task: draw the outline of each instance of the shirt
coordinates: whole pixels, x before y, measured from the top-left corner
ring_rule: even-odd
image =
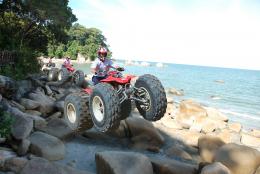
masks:
[[[106,58],[103,63],[98,57],[93,63],[92,62],[91,68],[96,70],[96,76],[103,77],[107,75],[107,73],[112,66],[113,68],[113,62],[109,59]]]

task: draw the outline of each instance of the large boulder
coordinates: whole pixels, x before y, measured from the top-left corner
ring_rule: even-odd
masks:
[[[38,156],[43,157],[49,160],[60,160],[64,158],[65,154],[65,147],[62,141],[55,137],[42,132],[37,131],[30,135],[29,139],[31,142],[30,150],[32,154],[34,154]]]
[[[126,128],[129,133],[130,136],[131,134],[131,140],[133,143],[133,147],[139,149],[150,150],[155,151],[159,151],[160,147],[164,144],[164,138],[159,132],[153,125],[153,124],[146,120],[142,118],[134,117],[128,117],[125,121],[127,128]]]
[[[191,100],[185,100],[181,102],[180,105],[179,113],[177,113],[175,119],[181,123],[187,128],[190,128],[194,121],[197,120],[203,119],[207,117],[207,113],[205,109],[199,104]]]
[[[255,137],[260,138],[260,130],[254,129],[253,129],[249,132],[247,133]]]
[[[47,96],[43,93],[40,91],[36,91],[32,93],[31,93],[28,95],[29,99],[33,100],[39,103],[40,103],[40,105],[37,109],[44,115],[42,116],[47,116],[49,114],[53,113],[55,110],[54,100]]]
[[[10,149],[0,149],[0,171],[4,169],[4,165],[6,160],[10,158],[16,157],[17,156],[15,152],[14,152]]]
[[[209,135],[213,135],[218,137],[227,144],[227,143],[231,143],[242,144],[240,143],[241,137],[241,135],[240,134],[229,129],[221,129],[223,130],[219,130],[212,133]]]
[[[178,147],[174,146],[169,148],[165,151],[165,154],[170,157],[177,157],[188,160],[192,160],[192,159],[191,155],[187,152],[185,151],[181,148],[177,146]]]
[[[8,171],[13,171],[11,172],[19,173],[24,167],[28,161],[26,158],[16,157],[12,157],[14,158],[10,158],[5,161],[4,169]]]
[[[189,164],[184,162],[176,161],[178,160],[162,159],[151,159],[152,165],[153,165],[154,173],[155,174],[197,174],[198,167],[197,165]]]
[[[12,96],[16,89],[16,82],[12,79],[8,77],[0,75],[0,94],[4,95],[3,96],[8,98]]]
[[[33,158],[32,160],[28,161],[24,168],[21,170],[20,174],[91,174],[90,172],[77,170],[73,168],[52,163],[45,159],[41,158]]]
[[[246,133],[242,133],[242,135],[241,142],[245,145],[253,147],[260,147],[260,138],[255,137],[247,134]]]
[[[22,81],[18,81],[17,84],[18,88],[16,94],[15,93],[15,98],[18,102],[22,97],[26,96],[24,95],[26,94],[32,90],[33,90],[33,86],[31,81],[29,80],[20,80]]]
[[[106,151],[104,152],[100,152],[96,154],[96,162],[97,174],[123,174],[127,173],[136,174],[138,173],[153,174],[153,170],[152,165],[149,159],[145,156],[141,154],[138,153],[128,152],[110,151]]]
[[[30,145],[30,141],[26,139],[23,139],[18,146],[17,153],[19,156],[23,156],[26,155],[29,150]]]
[[[227,122],[228,121],[228,117],[222,113],[218,110],[214,108],[210,107],[205,107],[206,111],[208,117],[213,119],[216,120],[223,121]]]
[[[239,132],[238,133],[241,131],[242,127],[243,126],[239,123],[229,123],[228,126],[229,129],[235,132]]]
[[[256,150],[246,146],[231,143],[221,146],[215,154],[214,162],[220,162],[224,165],[230,170],[232,174],[253,174],[256,170],[260,164],[260,152]]]
[[[73,132],[70,127],[69,127],[64,119],[55,118],[57,119],[53,119],[49,121],[46,127],[43,127],[38,130],[40,130],[48,134],[56,137],[63,140],[70,137],[71,136]]]
[[[23,98],[21,98],[20,103],[20,104],[26,108],[28,110],[33,110],[40,106],[40,103],[29,99]]]
[[[230,170],[225,166],[221,163],[220,162],[217,162],[210,164],[206,166],[202,169],[201,174],[231,174]]]
[[[200,155],[205,162],[212,162],[216,151],[222,146],[225,144],[220,138],[213,136],[206,135],[199,138],[198,143],[199,151]]]
[[[19,110],[15,108],[13,108],[14,112],[16,112],[16,114],[12,114],[13,118],[14,118],[14,122],[11,127],[11,132],[14,137],[18,140],[21,140],[27,138],[30,134],[33,128],[33,120],[30,118],[26,116],[27,115],[23,113]]]

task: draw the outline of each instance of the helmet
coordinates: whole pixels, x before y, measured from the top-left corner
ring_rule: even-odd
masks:
[[[107,54],[107,49],[102,47],[100,48],[99,48],[98,52],[98,56],[102,55],[103,54],[106,58]]]

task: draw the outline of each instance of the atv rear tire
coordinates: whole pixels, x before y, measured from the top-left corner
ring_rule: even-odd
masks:
[[[64,118],[68,125],[74,132],[79,133],[80,133],[93,127],[93,123],[90,115],[89,108],[89,97],[87,94],[83,93],[75,93],[69,95],[65,98],[64,107]]]
[[[132,105],[131,100],[125,100],[125,101],[121,103],[121,117],[120,115],[121,119],[127,119],[125,118],[129,117],[130,114],[132,110]]]
[[[146,74],[141,76],[136,80],[135,87],[139,90],[138,94],[141,94],[140,98],[148,100],[145,104],[136,101],[136,106],[141,115],[147,120],[151,121],[155,121],[161,119],[164,115],[166,111],[167,105],[166,93],[160,81],[154,76],[149,74]]]
[[[65,68],[61,68],[58,74],[58,81],[64,81],[68,79],[69,78],[69,74],[70,74],[68,70]]]
[[[100,83],[96,85],[95,86],[90,96],[90,102],[89,100],[90,107],[90,111],[92,118],[92,120],[95,126],[98,130],[102,132],[106,132],[106,131],[118,128],[120,120],[120,112],[121,112],[119,99],[118,95],[116,91],[110,84],[106,83]]]
[[[80,87],[82,86],[85,80],[84,72],[80,70],[77,70],[73,75],[73,80],[76,85]]]
[[[51,68],[48,72],[48,78],[47,76],[48,80],[49,81],[56,81],[58,76],[58,71],[60,71],[56,68]]]

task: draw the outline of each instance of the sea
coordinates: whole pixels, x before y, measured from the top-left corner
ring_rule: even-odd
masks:
[[[240,122],[245,129],[251,129],[253,128],[260,129],[260,71],[256,70],[251,70],[237,69],[213,67],[200,66],[177,64],[160,64],[153,62],[148,62],[149,66],[142,66],[140,61],[130,65],[125,65],[123,61],[116,61],[117,64],[126,68],[124,73],[137,75],[148,74],[152,74],[159,78],[166,90],[172,88],[184,91],[184,96],[172,96],[175,102],[179,102],[185,99],[192,99],[198,102],[204,106],[213,107],[219,109],[221,112],[229,117],[230,122]],[[86,74],[90,74],[90,64],[76,64],[75,68],[83,70]]]

